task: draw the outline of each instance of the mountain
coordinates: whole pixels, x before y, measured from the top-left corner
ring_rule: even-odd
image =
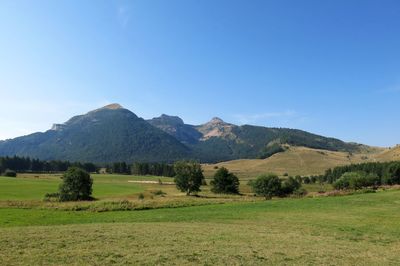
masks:
[[[162,130],[171,135],[181,142],[185,144],[192,144],[196,143],[201,136],[202,138],[202,134],[195,129],[194,126],[185,124],[182,119],[176,116],[170,116],[163,114],[160,117],[154,118],[146,121],[152,125]]]
[[[206,162],[225,161],[237,159],[252,158],[266,158],[274,154],[285,150],[285,144],[296,146],[302,146],[317,149],[322,149],[332,151],[357,152],[370,147],[354,143],[347,143],[337,139],[322,136],[295,129],[279,128],[272,128],[248,125],[239,126],[225,122],[221,119],[216,117],[204,124],[195,126],[184,124],[181,118],[175,117],[173,121],[170,119],[163,119],[162,117],[172,117],[164,115],[158,118],[154,118],[149,121],[164,121],[161,123],[150,122],[155,126],[176,138],[187,145],[193,151],[194,157]],[[181,134],[175,132],[190,132],[191,141],[181,138]],[[197,135],[192,132],[197,131]]]
[[[215,162],[242,159],[267,158],[277,153],[285,151],[288,146],[300,146],[317,149],[352,153],[369,150],[369,146],[352,143],[347,143],[337,139],[324,137],[296,129],[278,128],[272,128],[248,125],[239,126],[225,122],[221,119],[216,117],[204,124],[198,125],[185,124],[181,117],[164,115],[146,121],[133,113],[117,104],[111,104],[83,115],[76,116],[62,124],[54,124],[50,130],[0,142],[0,156],[27,156],[47,160],[51,159],[103,163],[121,161],[131,162],[136,161],[161,162],[170,162],[181,159],[195,159],[204,162]]]
[[[117,104],[113,104],[90,112],[84,115],[75,116],[63,124],[55,124],[52,129],[42,133],[36,133],[26,136],[20,137],[0,143],[0,155],[9,155],[28,156],[38,158],[45,160],[54,159],[77,161],[97,162],[132,161],[172,161],[183,158],[187,158],[190,153],[189,148],[184,145],[173,137],[161,130],[152,126],[143,119],[138,117],[133,113]]]

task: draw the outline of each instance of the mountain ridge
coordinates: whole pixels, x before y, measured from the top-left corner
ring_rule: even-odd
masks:
[[[88,112],[86,114],[74,116],[62,124],[54,124],[51,129],[44,132],[38,132],[8,140],[0,141],[0,155],[6,156],[28,156],[46,160],[51,159],[98,162],[105,163],[117,161],[144,161],[155,162],[159,161],[170,162],[181,159],[193,159],[205,162],[215,162],[239,159],[266,158],[285,149],[285,144],[335,151],[354,152],[369,146],[359,144],[349,143],[333,138],[329,138],[297,129],[279,128],[271,128],[259,126],[247,125],[240,126],[225,122],[221,118],[215,117],[203,124],[199,125],[185,124],[181,117],[162,114],[161,116],[146,120],[118,104],[114,103]]]

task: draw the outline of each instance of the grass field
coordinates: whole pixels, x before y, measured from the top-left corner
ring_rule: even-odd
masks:
[[[277,200],[248,203],[231,203],[181,208],[115,212],[76,212],[49,210],[0,208],[0,260],[3,265],[32,264],[80,264],[143,264],[152,265],[156,264],[249,265],[303,264],[346,265],[399,265],[400,259],[400,190],[350,196]]]
[[[0,265],[121,265],[125,264],[144,265],[257,265],[400,265],[400,190],[381,191],[374,193],[335,197],[311,197],[299,199],[275,199],[268,201],[253,196],[243,179],[240,189],[244,196],[214,195],[208,186],[203,186],[199,197],[188,197],[176,190],[175,186],[158,183],[159,177],[146,176],[142,177],[122,175],[93,175],[95,202],[61,203],[46,203],[42,201],[44,193],[56,191],[60,180],[60,175],[43,175],[21,174],[16,178],[0,177]],[[309,191],[322,190],[320,185],[313,184],[306,187]],[[157,181],[153,184],[131,183],[127,181]],[[153,192],[159,190],[165,191],[165,195],[157,196]],[[171,182],[172,178],[161,178],[161,182]],[[144,200],[137,199],[140,192],[146,196]],[[126,204],[132,208],[121,211]],[[325,185],[324,190],[333,189]]]
[[[49,175],[19,174],[17,178],[0,177],[0,200],[43,200],[45,193],[56,192],[61,181],[61,175]],[[143,192],[150,186],[134,183],[129,183],[130,180],[135,181],[145,180],[148,181],[157,181],[160,179],[163,181],[170,182],[174,180],[171,178],[148,176],[144,177],[125,175],[103,175],[97,174],[92,176],[93,178],[93,194],[95,198],[102,199],[128,198],[138,193]]]

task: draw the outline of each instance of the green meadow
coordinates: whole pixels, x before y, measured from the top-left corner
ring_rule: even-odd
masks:
[[[110,175],[94,175],[94,194],[98,201],[91,203],[84,202],[75,204],[99,204],[123,200],[136,204],[157,203],[156,207],[145,210],[125,210],[111,209],[107,211],[87,210],[72,210],[59,203],[46,204],[42,201],[44,193],[56,191],[60,180],[59,175],[21,175],[16,178],[0,177],[0,265],[58,265],[62,264],[81,265],[164,265],[316,265],[400,265],[400,190],[382,190],[375,193],[357,194],[347,196],[274,199],[269,201],[247,195],[239,196],[213,196],[206,185],[198,197],[188,197],[177,191],[173,185],[159,184],[158,177],[142,177]],[[166,196],[155,196],[154,190],[165,190]],[[153,184],[132,183],[127,181],[157,181]],[[136,197],[141,193],[145,196],[142,201]],[[171,178],[162,178],[161,182],[170,182]],[[183,204],[174,205],[170,202]]]
[[[45,193],[57,192],[58,187],[61,182],[60,175],[54,175],[48,174],[44,175],[22,174],[17,177],[19,178],[0,177],[0,200],[43,200]],[[93,196],[96,198],[101,199],[123,197],[127,197],[145,190],[145,186],[135,183],[130,183],[127,181],[153,181],[158,182],[158,180],[171,182],[174,180],[170,178],[162,178],[150,176],[143,177],[124,175],[98,175],[92,175],[94,184],[93,187]]]

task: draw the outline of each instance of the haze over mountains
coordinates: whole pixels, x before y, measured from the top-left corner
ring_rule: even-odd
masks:
[[[84,115],[75,116],[63,124],[56,124],[49,130],[0,142],[0,156],[27,156],[47,160],[64,160],[101,163],[120,161],[132,162],[136,161],[159,162],[170,162],[181,159],[193,159],[205,162],[213,162],[247,158],[266,158],[278,152],[284,151],[286,144],[333,151],[356,152],[367,149],[369,146],[353,143],[347,143],[337,139],[320,136],[300,130],[281,128],[272,128],[248,125],[239,126],[227,123],[219,118],[214,118],[210,121],[201,125],[187,125],[180,117],[164,115],[148,120],[144,120],[118,104],[111,104],[99,109],[91,111]]]

